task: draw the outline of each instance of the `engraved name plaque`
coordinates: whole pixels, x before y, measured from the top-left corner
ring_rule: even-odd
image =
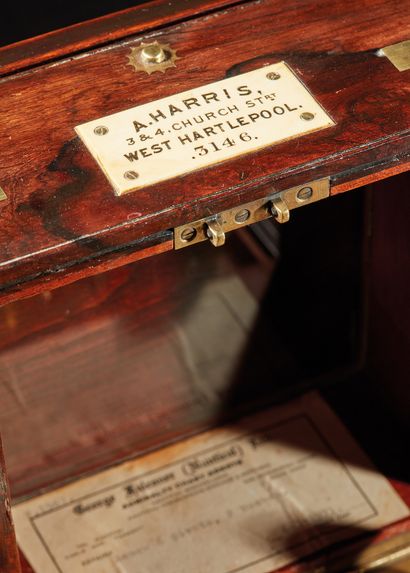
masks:
[[[76,131],[104,172],[118,195],[132,191],[290,139],[332,126],[334,122],[295,75],[284,61],[243,74],[148,103],[77,126]]]

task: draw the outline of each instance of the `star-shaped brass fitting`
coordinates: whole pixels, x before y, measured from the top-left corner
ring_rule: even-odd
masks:
[[[136,71],[144,71],[149,74],[157,71],[165,73],[166,68],[175,67],[175,62],[178,58],[175,51],[168,45],[155,42],[149,43],[142,43],[137,47],[131,49],[131,53],[128,55],[129,65],[132,65]]]

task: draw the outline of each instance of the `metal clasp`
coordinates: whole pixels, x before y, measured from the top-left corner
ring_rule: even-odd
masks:
[[[272,215],[278,223],[283,223],[288,222],[290,218],[290,212],[288,207],[285,201],[280,197],[273,199],[271,205],[270,210]]]
[[[206,223],[206,234],[208,238],[215,247],[224,246],[226,237],[224,232],[223,227],[218,217],[216,218],[212,220],[208,220]]]
[[[222,246],[225,242],[225,234],[230,231],[261,221],[273,216],[278,223],[284,223],[290,220],[290,211],[301,206],[329,197],[330,191],[330,178],[325,178],[279,192],[274,192],[268,196],[222,212],[216,215],[198,220],[176,228],[174,232],[174,246],[177,250],[196,243],[208,240],[215,246]]]

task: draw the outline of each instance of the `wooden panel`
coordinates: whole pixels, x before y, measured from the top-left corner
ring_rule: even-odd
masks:
[[[213,379],[201,387],[188,375],[182,359],[178,365],[172,350],[175,340],[164,332],[175,322],[181,322],[204,288],[216,279],[234,274],[260,299],[272,265],[254,248],[251,256],[235,236],[224,249],[214,249],[208,245],[149,259],[4,308],[0,312],[1,403],[7,406],[0,420],[8,428],[7,435],[11,474],[16,495],[33,492],[43,485],[48,485],[159,446],[238,415],[238,404],[243,408],[266,407],[273,393],[281,397],[307,372],[300,368],[308,351],[308,373],[312,372],[313,348],[317,350],[316,361],[322,363],[353,337],[358,280],[360,253],[360,193],[340,195],[331,202],[323,202],[311,217],[304,219],[302,209],[295,213],[295,220],[282,229],[282,263],[271,284],[236,376],[225,380],[227,391],[213,394]],[[325,397],[384,474],[388,476],[401,496],[410,504],[410,493],[405,441],[394,412],[374,391],[373,381],[358,375],[323,390]],[[364,539],[358,548],[410,529],[408,519],[372,536],[358,526],[354,533]],[[321,554],[311,561],[285,568],[286,573],[299,573],[320,565]],[[33,572],[23,559],[23,573]],[[288,537],[290,541],[301,531],[291,530]],[[19,421],[24,429],[19,432],[13,431]],[[162,370],[162,377],[153,376],[154,369]],[[346,326],[342,328],[341,315],[345,317]]]
[[[0,204],[0,291],[3,296],[26,289],[34,278],[40,283],[45,276],[63,269],[73,269],[84,260],[97,260],[104,253],[113,253],[142,238],[266,194],[275,186],[282,189],[328,175],[332,176],[332,185],[351,189],[362,177],[381,177],[409,161],[409,109],[406,91],[408,73],[397,71],[386,58],[377,57],[377,48],[402,39],[406,15],[398,15],[393,1],[355,2],[348,11],[341,4],[326,0],[314,4],[294,1],[286,4],[265,1],[240,5],[161,30],[154,37],[177,49],[180,59],[176,68],[149,76],[134,71],[126,62],[131,46],[148,39],[148,35],[5,79],[0,85],[0,149],[2,160],[0,182],[10,199]],[[333,128],[288,142],[121,197],[115,197],[107,181],[73,131],[75,125],[147,101],[204,84],[283,59],[287,60],[338,124]],[[304,35],[294,33],[296,20]]]
[[[2,444],[0,438],[0,569],[1,573],[20,573],[20,568],[19,557],[17,549],[12,519],[8,481],[5,470],[5,464],[3,454]]]
[[[232,234],[223,250],[205,243],[189,249],[161,254],[0,308],[0,425],[3,429],[13,496],[18,497],[57,482],[161,445],[226,420],[240,410],[260,405],[265,400],[295,392],[295,384],[337,369],[350,368],[356,360],[357,337],[359,332],[361,193],[340,195],[331,202],[324,202],[305,220],[301,210],[296,210],[294,220],[281,229],[283,255],[279,270],[272,275],[273,262],[247,233]],[[232,281],[252,292],[253,304],[246,299],[236,316],[221,303],[230,301]],[[238,360],[225,340],[227,327],[229,342],[242,335],[239,325],[245,325],[246,334]],[[193,353],[188,352],[193,345],[203,351],[200,373],[194,368]],[[243,320],[252,305],[260,311],[252,324]]]
[[[86,256],[81,260],[76,261],[75,265],[70,264],[62,265],[55,269],[50,269],[50,272],[35,274],[27,278],[27,283],[22,290],[22,282],[10,286],[5,294],[0,297],[1,306],[20,299],[30,297],[46,290],[50,291],[78,280],[85,277],[89,277],[151,256],[160,254],[173,249],[173,238],[171,232],[165,232],[126,244],[122,245],[121,249],[107,250],[103,252],[99,252],[97,256]]]
[[[0,419],[8,460],[8,470],[14,498],[149,449],[209,426],[217,414],[225,389],[240,376],[235,373],[251,324],[246,317],[253,317],[270,275],[273,261],[266,257],[260,260],[242,247],[240,258],[229,248],[217,250],[203,244],[196,252],[188,248],[181,256],[169,253],[120,268],[26,300],[7,305],[0,310]],[[221,345],[221,336],[226,335],[229,328],[231,344]],[[223,296],[231,297],[232,308],[242,315],[239,320]],[[266,349],[267,340],[252,360]],[[268,367],[261,361],[259,371]]]
[[[172,0],[154,0],[143,5],[127,9],[51,32],[0,48],[0,76],[7,74],[60,57],[74,53],[144,31],[152,30],[173,22],[179,22],[193,16],[237,3],[239,0]]]
[[[371,209],[371,240],[368,270],[369,275],[368,298],[369,311],[368,328],[368,371],[374,381],[374,391],[380,393],[386,401],[394,407],[403,426],[403,431],[410,437],[410,388],[409,384],[410,362],[410,233],[409,225],[410,217],[410,173],[375,184],[373,191]]]

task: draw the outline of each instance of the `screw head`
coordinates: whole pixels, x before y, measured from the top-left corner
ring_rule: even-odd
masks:
[[[246,222],[249,219],[250,215],[250,211],[247,209],[242,209],[236,213],[234,219],[235,217],[235,222],[239,224]]]
[[[109,130],[106,126],[98,126],[94,128],[94,133],[97,135],[101,136],[107,134]]]
[[[310,121],[310,120],[314,119],[315,115],[313,113],[309,112],[303,112],[300,116],[300,118],[306,121]]]
[[[141,56],[146,62],[155,64],[159,64],[165,61],[168,57],[167,53],[160,45],[156,44],[151,44],[143,47],[141,51]]]
[[[298,201],[305,201],[311,198],[313,194],[313,189],[310,187],[304,187],[298,191],[296,196]]]
[[[186,227],[181,233],[181,240],[187,242],[191,241],[196,237],[197,233],[196,229],[192,227]]]
[[[275,80],[280,79],[281,75],[275,72],[270,72],[266,74],[266,78],[270,80]]]
[[[135,171],[126,171],[124,174],[124,178],[130,180],[134,180],[138,178],[139,176],[139,174]]]

